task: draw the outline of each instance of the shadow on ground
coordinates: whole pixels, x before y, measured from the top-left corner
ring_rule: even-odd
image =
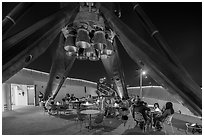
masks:
[[[145,132],[144,132],[137,126],[133,127],[135,128],[128,129],[121,135],[164,135],[166,134],[162,131],[157,131],[149,130]]]

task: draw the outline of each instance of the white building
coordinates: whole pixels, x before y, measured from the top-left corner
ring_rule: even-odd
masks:
[[[39,100],[38,96],[40,92],[44,93],[49,78],[49,74],[47,73],[42,72],[25,68],[24,68],[4,83],[2,85],[2,106],[3,111],[6,110],[13,110],[11,109],[18,106],[35,105],[35,106],[39,105]],[[63,101],[61,100],[64,96],[65,98],[66,93],[73,94],[77,97],[80,98],[84,96],[90,94],[94,96],[97,94],[95,93],[97,84],[96,83],[80,79],[71,78],[67,78],[55,99],[57,101]],[[86,95],[85,93],[85,86],[86,88]]]

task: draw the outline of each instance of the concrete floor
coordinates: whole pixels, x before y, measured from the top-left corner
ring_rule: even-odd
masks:
[[[115,118],[105,118],[104,122],[104,126],[100,125],[96,126],[95,125],[93,130],[88,131],[84,124],[80,132],[80,125],[75,122],[76,115],[74,110],[73,113],[65,115],[64,114],[56,116],[50,116],[46,113],[44,111],[41,107],[27,106],[29,107],[23,107],[16,109],[12,111],[2,112],[2,134],[5,135],[87,135],[91,134],[96,135],[138,135],[142,134],[153,135],[159,135],[164,134],[164,131],[156,132],[152,131],[152,129],[145,133],[143,133],[139,127],[135,127],[135,123],[130,114],[129,119],[125,125],[119,120]],[[184,121],[184,117],[177,114],[176,113],[173,119],[173,124],[175,133],[173,134],[179,135],[186,134],[185,132],[186,126],[185,128],[185,123],[190,120],[191,121],[195,121],[202,122],[197,119],[189,118]],[[170,126],[166,125],[167,134],[172,134]]]

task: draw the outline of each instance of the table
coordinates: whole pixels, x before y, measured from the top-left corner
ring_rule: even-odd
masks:
[[[84,104],[80,104],[86,106],[91,106],[95,104],[89,103],[82,103]]]
[[[147,106],[151,109],[154,108],[154,105],[147,104],[149,105]]]
[[[84,110],[79,113],[90,115],[89,124],[88,128],[90,129],[91,127],[91,115],[93,114],[97,114],[101,112],[98,110]]]
[[[64,115],[66,110],[65,105],[58,104],[60,105],[56,105],[57,110],[57,114],[58,116],[60,110],[60,112],[63,111],[64,113]]]
[[[86,107],[86,108],[93,109],[90,107],[95,105],[94,104],[86,102],[87,103],[80,104]]]

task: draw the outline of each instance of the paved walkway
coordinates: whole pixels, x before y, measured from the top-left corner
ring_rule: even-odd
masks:
[[[123,122],[117,119],[111,118],[105,118],[104,122],[104,126],[100,125],[96,126],[93,130],[89,131],[85,128],[84,124],[80,132],[80,125],[75,122],[76,115],[74,111],[73,110],[73,114],[65,115],[53,116],[49,116],[46,112],[45,114],[43,109],[39,107],[23,107],[25,108],[20,108],[13,111],[3,112],[2,115],[2,134],[5,135],[87,135],[91,134],[100,135],[119,135],[123,134],[130,135],[135,135],[146,134],[151,135],[160,134],[164,134],[164,132],[163,131],[159,132],[154,132],[151,130],[145,133],[143,133],[139,127],[135,127],[135,123],[131,115],[129,113],[129,117],[128,120],[124,126]],[[177,119],[176,118],[180,117],[175,115],[175,120],[174,118],[173,123],[175,131],[175,134],[179,135],[180,134],[185,134],[185,121]],[[171,132],[171,128],[167,126],[167,128],[168,134],[172,134]]]

